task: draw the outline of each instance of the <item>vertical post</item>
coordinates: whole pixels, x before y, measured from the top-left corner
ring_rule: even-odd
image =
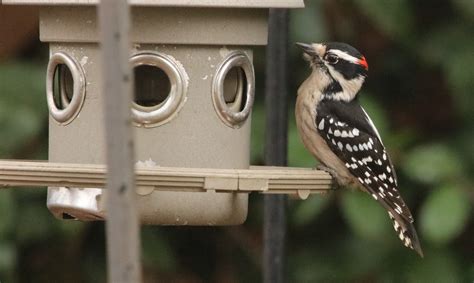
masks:
[[[140,249],[139,224],[136,207],[136,202],[134,168],[134,148],[131,124],[130,110],[133,86],[133,78],[129,62],[130,43],[129,39],[130,21],[130,13],[127,0],[100,0],[98,13],[100,29],[100,41],[102,53],[102,70],[106,137],[107,181],[106,190],[107,216],[106,228],[107,236],[108,277],[108,282],[141,282]]]
[[[266,165],[284,166],[287,165],[287,148],[288,114],[287,104],[288,86],[287,70],[288,70],[288,9],[270,9],[269,20],[269,31],[266,62],[265,111],[266,115],[265,146],[265,161]],[[268,195],[264,197],[264,249],[263,278],[265,283],[284,283],[285,259],[286,213],[285,209],[286,201],[286,196],[282,195]]]

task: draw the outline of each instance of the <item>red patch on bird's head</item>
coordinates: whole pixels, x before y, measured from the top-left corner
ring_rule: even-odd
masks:
[[[368,70],[368,64],[364,56],[362,56],[358,63],[362,66],[367,70]]]

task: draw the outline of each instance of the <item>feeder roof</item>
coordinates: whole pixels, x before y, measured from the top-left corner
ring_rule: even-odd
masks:
[[[157,6],[180,7],[209,7],[232,8],[300,8],[304,7],[304,0],[129,0],[129,4],[136,6]],[[88,5],[97,5],[100,0],[3,0],[2,4],[25,5],[81,5],[79,6]]]

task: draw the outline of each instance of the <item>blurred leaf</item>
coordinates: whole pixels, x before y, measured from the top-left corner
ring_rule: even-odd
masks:
[[[4,238],[6,234],[11,231],[13,222],[13,215],[15,214],[14,207],[14,203],[13,192],[10,190],[5,189],[5,190],[0,189],[0,239]]]
[[[142,242],[143,247],[142,251],[144,262],[145,264],[150,266],[161,270],[170,271],[175,269],[177,265],[177,260],[175,255],[167,240],[163,237],[155,227],[144,227],[141,232]]]
[[[377,245],[370,241],[360,240],[347,233],[331,236],[334,242],[320,242],[320,240],[313,240],[303,245],[296,245],[300,248],[290,253],[295,256],[290,257],[289,264],[291,271],[289,282],[366,282],[368,273],[372,279],[377,276],[380,269],[378,265],[384,258],[384,246],[377,243]],[[376,280],[370,280],[367,282],[377,282]]]
[[[16,248],[14,244],[10,242],[6,242],[2,241],[0,243],[0,272],[11,272],[11,270],[15,267],[17,259]]]
[[[10,154],[26,143],[30,139],[39,133],[47,116],[47,111],[46,98],[44,94],[44,70],[36,65],[21,63],[15,65],[11,64],[0,65],[0,127],[2,130],[2,141],[0,144],[0,157],[10,157]]]
[[[472,22],[474,18],[474,1],[470,0],[454,0],[452,1],[454,4],[456,8],[457,6],[458,11],[464,15],[465,15],[466,19],[471,21]]]
[[[252,126],[251,143],[251,164],[258,165],[258,162],[263,162],[264,138],[264,132],[265,125],[263,105],[262,103],[257,103],[257,101],[254,105],[252,112],[252,121],[251,128]]]
[[[408,155],[407,159],[404,163],[403,169],[407,175],[416,180],[429,184],[434,184],[444,180],[457,178],[462,176],[463,169],[463,165],[462,161],[456,153],[452,149],[445,145],[441,144],[432,144],[430,145],[426,145],[413,149]]]
[[[320,41],[327,37],[324,18],[322,14],[321,4],[321,0],[313,0],[311,1],[306,1],[305,5],[305,9],[290,9],[291,17],[290,15],[291,23],[289,27],[290,29],[291,42],[315,42]],[[291,50],[297,50],[295,47]]]
[[[64,237],[69,238],[76,236],[84,231],[84,230],[89,224],[89,222],[84,222],[73,220],[58,220],[54,222],[54,223],[60,231]],[[52,214],[51,217],[53,217]]]
[[[375,201],[372,197],[365,193],[357,191],[352,193],[344,192],[342,196],[342,211],[344,217],[354,232],[363,238],[376,239],[380,238],[384,235],[387,235],[391,230],[391,226],[389,223],[389,219],[388,215],[379,203]]]
[[[459,109],[465,114],[472,114],[471,92],[474,87],[474,82],[472,78],[474,71],[474,39],[472,32],[474,25],[460,21],[456,21],[451,24],[443,26],[431,32],[426,34],[424,39],[420,41],[419,47],[416,49],[421,57],[435,65],[442,66],[454,98]],[[447,42],[456,42],[456,44],[444,44]],[[470,1],[469,7],[473,5],[474,1]]]
[[[332,195],[313,195],[308,199],[300,202],[300,203],[294,210],[292,217],[293,223],[297,226],[302,226],[306,225],[318,216],[327,206]]]
[[[368,93],[362,92],[360,95],[361,104],[366,111],[368,115],[371,119],[376,127],[383,140],[385,141],[387,137],[388,129],[388,122],[386,114],[383,106],[376,102],[374,98]]]
[[[405,39],[411,34],[414,27],[414,17],[413,10],[411,6],[412,2],[408,0],[386,1],[358,0],[353,2],[373,22],[375,26],[380,28],[387,36],[399,39]]]
[[[54,221],[57,221],[49,212],[45,204],[43,203],[33,203],[29,203],[20,207],[17,211],[18,216],[16,226],[16,239],[19,243],[26,244],[43,240],[47,238],[54,233]]]
[[[448,282],[462,282],[460,274],[461,274],[461,270],[459,264],[448,250],[438,250],[429,254],[425,254],[425,258],[421,259],[416,259],[410,262],[405,274],[406,278],[403,282],[411,282],[415,283],[420,282],[437,282],[441,283]]]
[[[470,205],[468,197],[459,189],[451,185],[446,185],[430,194],[428,198],[423,205],[421,210],[420,217],[421,229],[425,237],[432,242],[440,244],[448,242],[457,236],[462,232],[468,221],[469,217]]]

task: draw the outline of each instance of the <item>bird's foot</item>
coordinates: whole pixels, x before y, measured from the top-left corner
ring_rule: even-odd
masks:
[[[339,189],[343,187],[344,185],[345,184],[341,184],[340,181],[341,179],[339,175],[335,170],[324,165],[321,164],[316,166],[316,169],[319,170],[323,171],[329,174],[333,179],[334,180],[333,185],[334,189]]]

